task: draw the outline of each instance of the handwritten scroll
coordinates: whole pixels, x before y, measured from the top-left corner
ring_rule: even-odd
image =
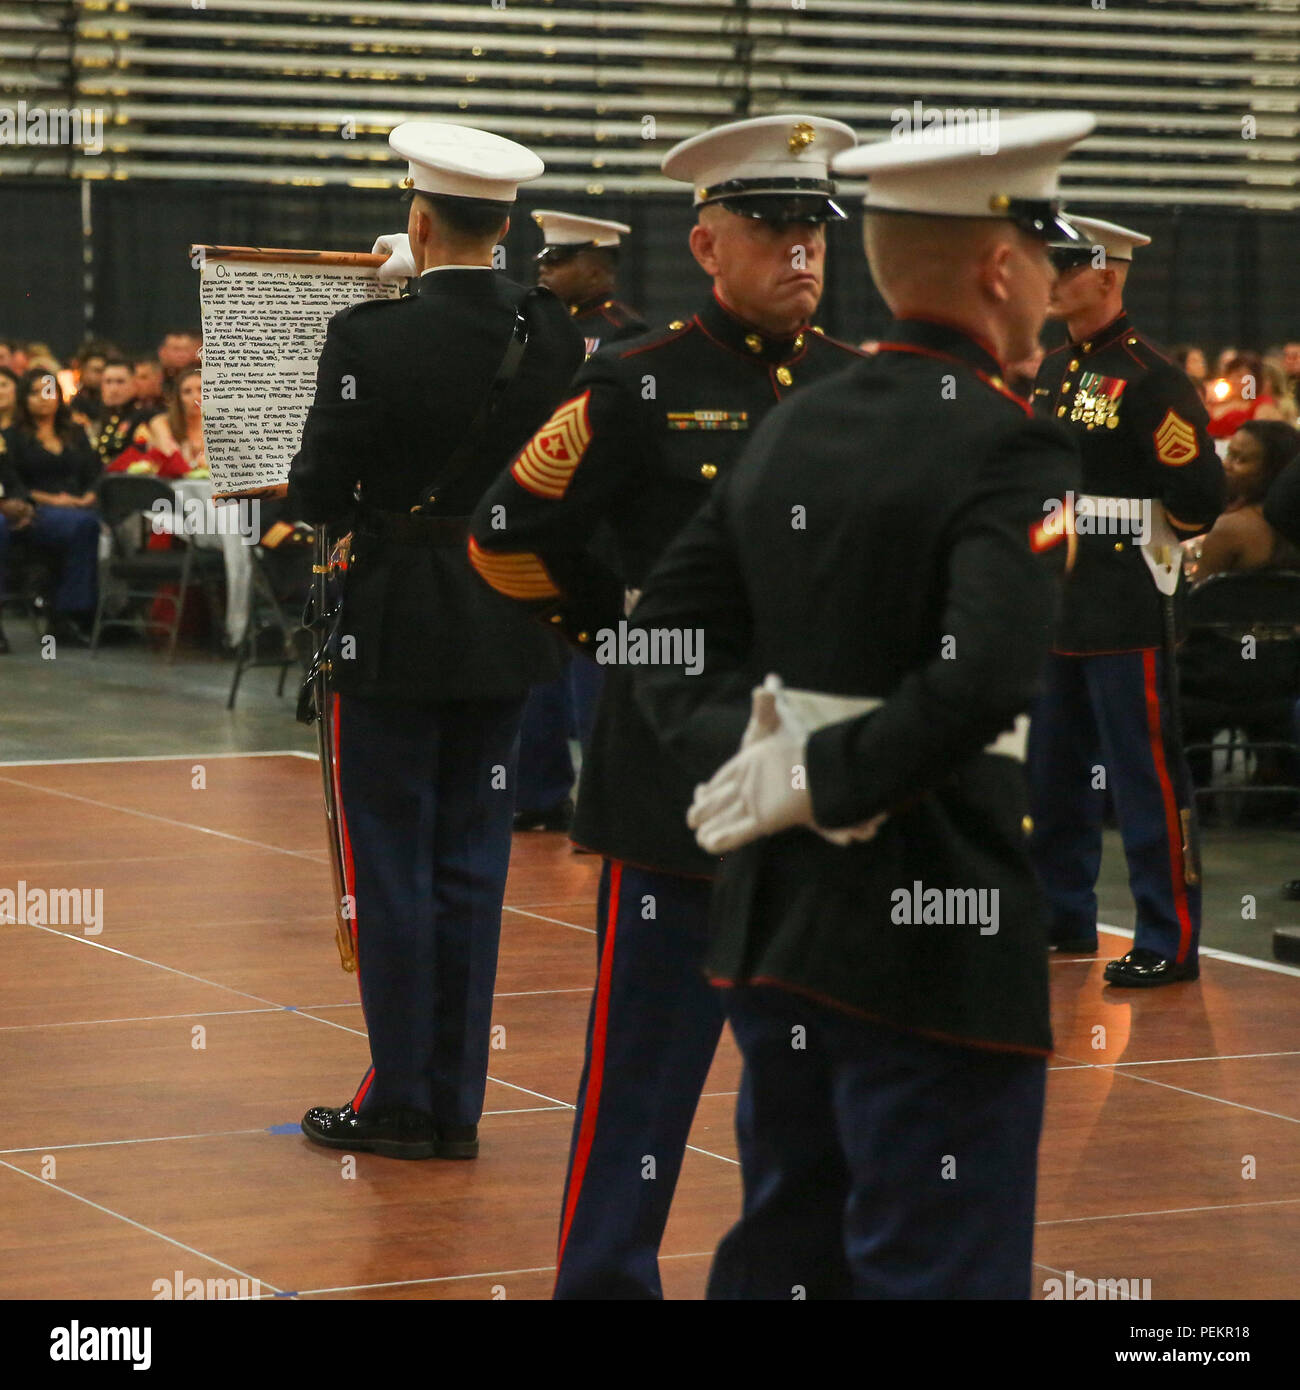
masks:
[[[377,281],[373,269],[384,257],[313,252],[260,252],[247,248],[202,248],[200,291],[203,332],[202,390],[205,449],[216,496],[243,496],[283,492],[291,462],[300,445],[305,417],[315,393],[316,367],[331,316],[341,309],[362,300],[397,297],[398,286]]]

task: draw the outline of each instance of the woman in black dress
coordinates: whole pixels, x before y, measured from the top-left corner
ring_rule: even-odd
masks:
[[[5,432],[7,471],[35,510],[23,529],[32,543],[57,555],[61,573],[53,601],[54,615],[52,630],[56,637],[76,646],[86,644],[85,627],[93,616],[96,602],[97,561],[100,524],[96,506],[96,486],[101,466],[82,429],[73,423],[56,377],[46,369],[27,372],[20,382],[14,426]]]

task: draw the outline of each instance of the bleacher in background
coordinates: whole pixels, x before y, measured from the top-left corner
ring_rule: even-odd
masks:
[[[104,150],[96,156],[71,147],[0,145],[0,238],[21,237],[25,192],[40,186],[60,204],[48,242],[20,254],[15,272],[28,286],[49,271],[50,247],[78,241],[87,224],[97,245],[88,288],[53,287],[59,323],[41,333],[77,341],[86,323],[106,329],[128,311],[146,340],[157,325],[149,303],[187,282],[181,242],[238,239],[266,244],[365,244],[394,220],[379,191],[395,189],[404,171],[386,150],[387,129],[412,116],[463,121],[522,139],[543,154],[548,168],[520,206],[590,204],[639,228],[628,257],[626,293],[654,314],[679,309],[685,258],[681,191],[658,174],[660,156],[675,140],[732,117],[808,108],[847,120],[867,138],[888,134],[892,110],[912,104],[1023,110],[1082,105],[1099,113],[1099,133],[1068,166],[1064,188],[1073,206],[1116,213],[1158,232],[1146,302],[1134,302],[1157,335],[1264,343],[1300,330],[1288,215],[1300,205],[1300,0],[1114,0],[1095,10],[1089,0],[997,4],[947,0],[759,0],[723,5],[674,0],[543,3],[491,0],[438,4],[367,0],[78,0],[72,3],[0,3],[0,103],[92,108],[104,112]],[[834,330],[860,336],[880,315],[852,260],[832,277],[824,320]],[[37,332],[20,319],[33,308],[0,286],[0,332]],[[517,217],[511,254],[532,250],[532,230]],[[857,232],[835,240],[853,258]]]

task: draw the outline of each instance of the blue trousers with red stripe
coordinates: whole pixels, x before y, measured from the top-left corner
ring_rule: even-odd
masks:
[[[711,883],[604,861],[598,905],[598,976],[588,1023],[586,1056],[581,1081],[562,1210],[555,1299],[661,1299],[658,1253],[695,1110],[714,1055],[723,1022],[722,1001],[703,973]]]
[[[855,1017],[776,988],[747,986],[725,990],[726,1013],[745,1060],[736,1118],[744,1190],[741,1219],[721,1241],[709,1276],[709,1299],[1024,1299],[1030,1294],[1038,1145],[1043,1111],[1046,1059],[942,1043]]]
[[[1110,790],[1127,861],[1136,914],[1135,945],[1181,963],[1196,960],[1201,920],[1200,884],[1187,882],[1183,850],[1183,813],[1187,813],[1190,834],[1195,813],[1185,759],[1169,723],[1166,655],[1156,648],[1081,656],[1051,654],[1046,667],[1044,689],[1032,712],[1027,761],[1033,819],[1030,852],[1052,911],[1051,936],[1055,942],[1096,939],[1097,907],[1095,889],[1102,853],[1103,786]]]
[[[347,841],[348,890],[354,897],[359,984],[373,1062],[351,1103],[361,1113],[395,1104],[415,1107],[447,1125],[477,1125],[485,1093],[500,921],[511,842],[515,764],[524,700],[449,701],[426,707],[344,697],[337,702],[338,785]]]

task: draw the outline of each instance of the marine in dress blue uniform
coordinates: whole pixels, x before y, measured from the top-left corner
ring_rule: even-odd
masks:
[[[1045,357],[1035,385],[1035,409],[1069,427],[1079,439],[1083,465],[1082,489],[1073,506],[1079,559],[1069,581],[1042,697],[1035,706],[1029,751],[1034,827],[1031,851],[1052,908],[1052,941],[1058,950],[1089,953],[1097,949],[1096,881],[1101,861],[1103,786],[1110,788],[1136,910],[1134,949],[1105,968],[1106,982],[1121,986],[1153,986],[1197,978],[1201,898],[1194,801],[1170,694],[1175,621],[1182,588],[1180,540],[1210,527],[1223,506],[1224,480],[1198,393],[1186,375],[1131,323],[1122,306],[1123,283],[1134,251],[1150,238],[1099,218],[1074,218],[1089,246],[1061,249],[1056,314],[1070,319],[1070,338]]]
[[[462,127],[420,121],[396,127],[389,144],[410,160],[411,240],[423,261],[414,296],[350,307],[332,319],[318,368],[317,392],[290,475],[290,504],[307,520],[351,529],[353,536],[337,629],[329,646],[337,708],[337,775],[361,994],[372,1062],[348,1105],[310,1109],[302,1123],[308,1138],[329,1146],[406,1158],[473,1158],[485,1088],[501,906],[509,855],[516,742],[527,688],[556,671],[554,644],[474,576],[464,555],[468,515],[485,488],[554,407],[582,359],[581,340],[561,302],[544,290],[528,292],[490,267],[492,243],[505,226],[518,182],[541,174],[543,161],[514,141]],[[485,425],[473,426],[511,343],[519,308],[527,318],[528,346]],[[456,456],[467,429],[478,443],[466,460]]]
[[[733,123],[678,144],[664,159],[665,173],[693,184],[700,217],[691,244],[716,289],[692,316],[595,354],[583,367],[568,399],[486,496],[475,515],[471,554],[481,575],[579,646],[613,662],[628,592],[639,588],[659,554],[731,470],[752,430],[783,398],[860,360],[860,354],[807,323],[820,291],[823,218],[840,215],[827,169],[829,156],[855,140],[847,126],[817,117],[789,114]],[[692,1121],[722,1025],[721,1003],[702,972],[713,857],[698,848],[684,821],[692,782],[668,761],[632,697],[630,666],[609,663],[579,789],[573,839],[604,857],[597,912],[597,974],[559,1231],[556,1298],[661,1298],[657,1254]],[[726,296],[748,291],[761,275],[771,302],[746,302],[769,326],[748,320]]]
[[[1054,203],[1059,160],[1094,124],[1086,113],[1049,113],[1000,123],[998,150],[901,142],[861,147],[837,159],[836,172],[868,175],[866,246],[877,285],[895,317],[870,358],[771,412],[726,482],[662,557],[632,615],[638,630],[702,629],[705,669],[639,668],[637,693],[667,748],[703,780],[689,814],[703,848],[726,856],[715,885],[709,965],[745,1060],[736,1120],[744,1188],[741,1219],[721,1243],[708,1281],[710,1298],[1026,1298],[1030,1288],[1036,1170],[1049,1030],[1045,906],[1025,846],[1024,723],[1051,637],[1070,536],[1044,526],[1044,503],[1078,481],[1071,437],[1011,393],[999,364],[1026,356],[1042,323],[1053,273],[1045,240],[1063,231]]]
[[[571,797],[575,774],[569,743],[572,737],[585,747],[590,734],[600,687],[600,669],[589,657],[573,654],[560,678],[534,687],[529,695],[520,741],[516,830],[569,830],[573,807]],[[638,313],[614,297],[617,264],[623,239],[632,232],[629,224],[553,209],[536,209],[531,216],[543,234],[543,245],[536,255],[538,281],[566,302],[574,323],[583,334],[587,357],[600,348],[644,334],[648,326]]]

